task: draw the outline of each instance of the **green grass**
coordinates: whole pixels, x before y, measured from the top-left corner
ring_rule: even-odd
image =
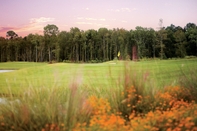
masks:
[[[81,85],[86,86],[86,88],[91,87],[99,87],[99,90],[106,89],[104,88],[116,86],[123,80],[125,66],[125,62],[121,61],[116,62],[112,61],[107,63],[95,64],[71,64],[63,63],[49,64],[43,63],[21,62],[16,62],[0,63],[0,69],[19,69],[15,71],[7,73],[0,73],[0,92],[6,92],[11,91],[15,93],[23,92],[27,88],[33,87],[34,88],[39,88],[44,86],[49,87],[66,87],[76,79],[80,82]],[[145,75],[149,77],[149,82],[151,81],[152,86],[156,86],[160,87],[171,84],[176,84],[183,71],[186,75],[192,69],[197,68],[197,59],[180,59],[178,60],[159,60],[155,61],[127,62],[127,67],[132,73]]]
[[[0,103],[0,130],[11,130],[16,127],[16,130],[42,130],[48,124],[54,124],[58,126],[65,125],[65,130],[71,129],[78,123],[88,123],[92,114],[91,113],[91,109],[86,103],[90,95],[91,96],[96,96],[99,98],[106,98],[109,102],[113,113],[120,110],[123,114],[123,117],[130,114],[131,110],[127,108],[127,103],[123,104],[122,101],[126,99],[127,95],[123,96],[122,92],[127,90],[128,86],[134,85],[137,95],[146,96],[150,96],[150,98],[145,101],[144,105],[139,106],[138,108],[148,112],[150,103],[154,102],[155,99],[153,98],[155,90],[159,90],[160,87],[179,84],[179,78],[183,75],[189,76],[190,71],[197,70],[197,59],[182,59],[178,60],[165,60],[133,62],[113,61],[97,64],[77,64],[59,63],[53,64],[22,62],[16,62],[0,63],[0,69],[19,69],[14,72],[0,73],[0,94],[11,94],[9,98],[5,98],[9,102],[5,104]],[[12,97],[12,94],[18,94],[22,97]],[[134,105],[138,97],[136,95],[136,99],[133,99]],[[196,76],[195,79],[190,80],[196,80]]]
[[[0,64],[0,70],[6,69],[15,70],[21,69],[25,68],[34,67],[45,65],[48,63],[42,63],[28,62],[3,62],[1,63]]]

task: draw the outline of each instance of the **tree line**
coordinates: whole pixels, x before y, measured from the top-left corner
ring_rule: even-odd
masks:
[[[70,29],[70,31],[62,31],[60,32],[57,26],[52,24],[44,27],[44,35],[34,34],[30,34],[24,37],[19,37],[15,32],[11,30],[6,33],[6,38],[0,36],[0,62],[13,61],[32,61],[36,62],[55,61],[59,62],[63,61],[78,62],[101,62],[116,59],[119,51],[121,60],[131,59],[132,55],[132,47],[136,45],[137,54],[139,59],[146,58],[160,58],[162,59],[178,57],[182,58],[186,56],[197,56],[197,28],[196,24],[192,23],[188,23],[184,28],[171,24],[170,26],[164,27],[161,26],[159,30],[155,30],[151,28],[145,28],[138,26],[134,30],[130,30],[115,28],[114,29],[100,28],[98,30],[90,29],[85,31],[80,29],[76,27]]]

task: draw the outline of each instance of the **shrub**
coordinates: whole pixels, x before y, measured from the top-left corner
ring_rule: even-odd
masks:
[[[63,60],[64,63],[72,63],[72,61],[68,60]]]
[[[196,58],[196,56],[185,56],[186,59],[189,59]]]
[[[98,130],[109,131],[118,130],[120,131],[124,129],[127,129],[125,125],[125,120],[121,117],[121,113],[117,113],[115,114],[111,112],[112,108],[111,110],[110,104],[107,99],[101,98],[99,98],[95,96],[90,96],[88,100],[88,105],[91,107],[92,111],[92,115],[90,120],[89,123],[78,123],[74,129],[75,131],[78,130]]]
[[[13,99],[9,101],[9,103],[1,105],[0,112],[0,130],[30,130],[28,131],[35,130],[52,130],[50,131],[64,130],[62,129],[68,130],[72,129],[77,123],[81,123],[88,122],[90,118],[91,113],[91,109],[86,104],[86,93],[82,92],[78,85],[77,86],[75,83],[70,86],[71,87],[66,89],[61,87],[55,87],[49,88],[45,87],[37,88],[30,87],[29,89],[25,91],[21,98],[18,98],[18,102]]]
[[[174,92],[176,93],[180,93],[176,91],[181,87],[174,86],[176,87],[171,87],[175,89],[170,90],[170,87],[167,87],[164,91],[165,92],[159,92],[155,94],[155,97],[157,97],[157,101],[161,103],[165,102],[166,105],[170,105],[172,107],[166,109],[162,107],[164,105],[160,104],[156,109],[157,110],[149,110],[148,112],[142,113],[140,114],[137,110],[133,110],[129,115],[129,121],[125,121],[122,116],[122,112],[120,112],[112,113],[111,110],[113,110],[110,106],[110,104],[107,99],[95,97],[96,96],[90,96],[88,100],[88,104],[89,104],[92,110],[92,115],[89,123],[85,123],[77,124],[77,125],[74,129],[75,131],[82,130],[102,130],[106,131],[110,130],[127,131],[152,130],[152,131],[165,130],[193,130],[193,131],[197,130],[197,105],[193,102],[186,102],[182,100],[178,100],[177,97],[179,95],[171,96]],[[129,91],[128,89],[129,94],[131,94],[131,92],[136,92],[134,87],[131,87]],[[142,101],[147,100],[142,98],[141,97]],[[171,93],[167,94],[167,92],[168,91]],[[136,103],[136,108],[138,104],[139,103]],[[130,107],[130,105],[126,106]],[[149,105],[150,107],[150,102]]]
[[[119,59],[116,57],[115,56],[113,60],[115,60],[115,61]]]
[[[184,86],[183,91],[184,89],[184,94],[185,94],[188,96],[184,98],[188,100],[188,101],[195,100],[197,103],[197,76],[196,71],[197,73],[197,68],[192,68],[194,69],[189,69],[189,73],[187,73],[187,75],[183,72],[182,71],[182,76],[180,76],[179,83],[183,88]]]
[[[124,79],[124,87],[122,93],[121,92],[122,97],[119,98],[122,98],[121,102],[119,105],[119,111],[122,112],[123,117],[127,120],[129,121],[129,115],[134,111],[138,114],[149,112],[149,111],[153,108],[149,105],[153,103],[154,99],[153,92],[152,93],[153,88],[150,83],[149,74],[148,72],[143,73],[145,74],[140,75],[132,69],[130,68],[128,64],[125,64],[125,72],[123,77]]]
[[[151,111],[146,114],[145,117],[135,116],[134,118],[132,114],[130,117],[132,118],[129,124],[131,125],[133,130],[135,131],[142,130],[150,130],[154,131],[161,130],[170,130],[168,131],[175,130],[197,130],[197,125],[196,121],[197,119],[196,115],[197,113],[196,108],[197,110],[197,105],[192,103],[190,104],[187,103],[184,107],[182,106],[181,106],[178,108],[174,108],[173,110],[169,111],[160,111],[158,110],[154,112]]]

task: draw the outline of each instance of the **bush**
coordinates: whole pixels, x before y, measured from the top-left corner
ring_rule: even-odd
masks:
[[[179,92],[180,91],[176,90],[181,88],[176,86],[177,87],[166,87],[164,92],[159,92],[155,94],[155,100],[159,103],[157,108],[154,110],[150,110],[146,112],[139,114],[138,110],[134,110],[128,114],[129,120],[124,120],[123,112],[112,113],[113,108],[110,107],[110,104],[107,99],[99,98],[94,96],[90,96],[88,100],[88,104],[89,104],[92,110],[92,115],[89,123],[78,123],[74,130],[102,130],[106,131],[110,130],[125,131],[153,130],[151,131],[166,130],[193,130],[193,131],[197,130],[197,105],[193,102],[186,102],[182,100],[178,100],[179,96]],[[127,108],[124,109],[133,108],[138,108],[139,103],[144,103],[142,102],[147,100],[142,97],[133,95],[133,97],[139,97],[141,102],[136,103],[131,107],[131,105],[127,105]],[[131,87],[127,92],[131,93],[132,92],[136,92],[134,87]],[[151,101],[147,101],[148,102],[146,106],[150,106],[154,105]],[[171,95],[178,92],[178,95],[172,96]],[[170,108],[164,108],[164,106],[170,106]],[[132,95],[127,97],[128,98],[132,98]]]
[[[195,100],[197,103],[197,76],[196,71],[197,73],[197,68],[193,69],[189,69],[189,72],[191,73],[187,73],[187,75],[183,72],[182,71],[182,75],[179,80],[179,84],[183,87],[184,87],[184,94],[187,94],[188,98],[187,96],[188,101]]]
[[[127,55],[126,58],[127,61],[130,61],[130,55]]]
[[[68,60],[63,60],[64,63],[72,63],[72,61]]]
[[[81,123],[88,122],[91,114],[91,110],[88,105],[86,107],[87,98],[85,93],[80,90],[79,86],[74,83],[69,88],[65,89],[66,88],[57,87],[49,88],[45,87],[37,88],[30,88],[24,92],[24,94],[16,102],[13,97],[13,100],[9,100],[9,103],[5,104],[1,104],[0,113],[0,130],[26,130],[30,131],[37,130],[48,130],[52,131],[63,130],[69,130],[73,128],[77,123]]]
[[[186,59],[189,59],[196,58],[196,56],[185,56]]]
[[[115,60],[115,61],[119,59],[116,57],[115,56],[113,60]]]

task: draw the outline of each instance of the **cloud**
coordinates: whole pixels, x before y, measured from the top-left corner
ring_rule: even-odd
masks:
[[[86,22],[82,21],[84,22],[76,22],[76,24],[83,25],[90,25],[97,26],[102,27],[100,26],[104,27],[108,27],[109,25],[102,24],[100,23],[96,23]]]
[[[81,8],[84,10],[89,10],[89,8],[87,7],[85,8]]]
[[[80,25],[85,25],[89,26],[87,25],[91,26],[89,25],[96,27],[106,27],[110,26],[105,23],[106,21],[106,19],[104,18],[97,18],[87,17],[83,17],[79,16],[81,17],[76,17],[77,22],[76,20],[75,24]]]
[[[97,20],[101,21],[105,21],[107,19],[102,18],[98,19],[94,18],[89,17],[91,18],[87,17],[77,17],[78,20],[82,20],[93,21],[99,21]]]
[[[106,21],[106,19],[102,18],[98,20],[102,21]]]
[[[14,27],[10,26],[5,26],[7,27],[0,27],[0,36],[5,37],[6,37],[7,32],[11,30],[15,32],[17,35],[18,33],[18,31],[22,28],[16,27],[12,26]]]
[[[39,18],[32,18],[30,19],[30,23],[41,23],[52,22],[56,19],[48,17],[41,17]]]
[[[91,18],[87,17],[78,17],[75,19],[86,21],[106,21],[106,19],[105,18],[101,18],[97,19],[98,18],[93,18],[89,17]]]
[[[97,19],[98,18],[85,17],[76,17],[76,19],[81,20],[85,21],[83,20],[90,21],[106,21],[106,19],[105,18],[101,18]]]
[[[30,19],[30,23],[26,25],[25,25],[20,29],[23,31],[38,30],[43,30],[43,27],[47,25],[45,24],[51,23],[55,21],[55,18],[45,17],[41,17],[39,18],[32,18]]]
[[[118,9],[108,9],[108,11],[115,12],[127,12],[136,11],[138,9],[136,8],[131,8],[133,9],[127,8],[120,8]]]
[[[108,9],[108,11],[115,12],[131,12],[131,9],[129,8],[120,8],[118,9]],[[132,10],[133,10],[133,9],[132,8]]]
[[[75,22],[75,23],[79,25],[88,25],[97,26],[102,27],[100,26],[104,27],[108,27],[110,25],[106,25],[104,24],[106,20],[105,18],[93,18],[89,17],[91,18],[87,17],[77,17],[77,20],[79,21]]]
[[[93,20],[94,21],[98,19],[93,18],[84,18],[87,20]]]
[[[10,30],[16,30],[20,28],[15,27],[0,27],[0,32],[6,32]]]
[[[103,27],[109,27],[109,25],[102,24],[98,23],[95,23],[96,26]]]
[[[76,24],[85,24],[92,25],[94,23],[86,22],[76,22]]]
[[[121,8],[121,11],[124,12],[130,12],[132,11],[128,8]]]
[[[29,32],[33,33],[33,32],[41,34],[39,33],[43,32],[44,25],[45,27],[46,25],[47,24],[55,21],[55,18],[45,17],[40,17],[38,18],[31,18],[29,21],[29,23],[18,27],[9,27],[11,26],[5,27],[0,27],[0,34],[6,34],[7,31],[12,30],[16,32],[17,34],[20,33]]]
[[[123,20],[120,22],[127,23],[127,21]]]
[[[77,17],[77,19],[85,19],[82,17]]]
[[[134,11],[135,11],[138,9],[136,8],[131,9]]]

